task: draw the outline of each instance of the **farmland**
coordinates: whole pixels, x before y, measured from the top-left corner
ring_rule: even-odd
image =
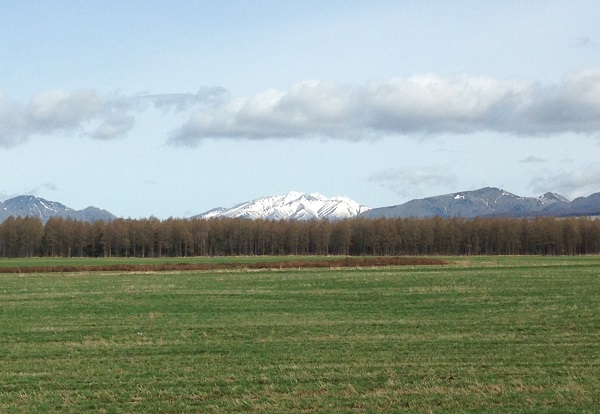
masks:
[[[595,412],[600,404],[600,305],[600,257],[484,257],[448,259],[454,264],[446,265],[256,270],[238,269],[210,271],[135,272],[21,273],[0,275],[0,412],[15,413],[50,412],[148,412],[195,413],[249,412],[260,413],[334,412]],[[22,262],[0,262],[1,266],[30,266],[40,263],[30,259]],[[49,265],[65,264],[60,258]]]

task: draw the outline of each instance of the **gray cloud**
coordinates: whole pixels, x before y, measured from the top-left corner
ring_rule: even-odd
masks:
[[[600,191],[600,168],[589,166],[588,167],[557,174],[533,177],[530,184],[534,192],[541,194],[550,191],[559,193],[571,199],[582,196],[586,196]]]
[[[575,41],[575,45],[578,47],[587,48],[596,48],[598,47],[598,43],[593,40],[590,36],[580,36],[582,37],[578,37]]]
[[[462,75],[453,79],[428,73],[407,78],[396,78],[359,87],[346,86],[326,81],[307,81],[295,85],[287,91],[268,90],[249,98],[233,98],[220,105],[195,112],[183,126],[174,132],[169,141],[173,145],[195,146],[204,139],[237,138],[255,139],[321,137],[350,140],[365,139],[383,135],[454,133],[463,134],[479,131],[491,131],[526,136],[541,136],[571,132],[591,134],[600,132],[600,67],[575,74],[556,85],[545,85],[513,79],[503,80],[490,77]]]
[[[273,138],[292,138],[322,136],[351,138],[355,136],[355,131],[362,131],[362,123],[356,117],[360,112],[360,96],[353,89],[343,87],[332,82],[314,81],[306,81],[296,85],[286,92],[267,90],[249,99],[234,98],[211,110],[196,112],[185,125],[175,132],[170,142],[177,145],[194,145],[203,138],[248,138],[252,139]]]
[[[544,136],[565,133],[578,133],[600,136],[600,68],[593,68],[572,75],[559,84],[545,85],[521,80],[465,75],[451,78],[432,74],[421,74],[406,78],[396,78],[361,86],[348,86],[329,81],[312,80],[298,83],[286,91],[266,90],[250,98],[232,97],[224,88],[204,88],[195,93],[140,94],[127,96],[99,94],[93,90],[49,91],[35,95],[25,104],[13,101],[0,94],[0,147],[12,147],[26,141],[32,136],[59,133],[74,133],[94,139],[108,140],[124,136],[134,127],[137,116],[150,109],[166,112],[191,112],[188,121],[172,132],[167,142],[174,145],[195,146],[205,139],[259,139],[282,138],[296,139],[318,137],[345,140],[362,140],[385,136],[414,134],[431,135],[442,133],[466,134],[481,131],[490,131],[525,136]]]
[[[11,147],[18,144],[22,140],[24,135],[28,135],[27,131],[29,128],[26,113],[14,103],[6,99],[4,95],[0,94],[0,146]]]
[[[78,126],[83,122],[88,121],[101,114],[105,109],[108,103],[100,98],[94,91],[88,90],[82,90],[69,93],[58,90],[54,90],[33,96],[24,111],[24,115],[29,122],[30,126],[40,132],[50,132],[54,130],[70,129]]]
[[[55,184],[51,183],[43,183],[42,186],[45,189],[51,191],[58,191],[58,188]]]
[[[58,187],[53,183],[44,183],[26,192],[25,194],[38,195],[41,193],[52,192],[58,191]]]
[[[119,136],[123,136],[134,127],[135,120],[134,116],[122,113],[113,113],[106,116],[94,131],[88,134],[91,138],[102,140],[109,140]]]
[[[138,97],[141,101],[149,101],[155,108],[167,111],[183,112],[198,105],[215,105],[225,102],[229,97],[229,93],[226,89],[219,87],[208,87],[206,88],[201,88],[196,94],[188,93],[154,94],[142,95]]]
[[[69,92],[61,90],[48,91],[34,95],[26,104],[12,101],[0,93],[0,147],[13,147],[26,141],[33,135],[49,135],[55,133],[76,133],[93,139],[108,140],[120,137],[128,133],[135,125],[136,116],[151,107],[164,111],[185,111],[200,105],[212,105],[223,100],[227,92],[221,88],[205,88],[194,94],[165,94],[122,96],[116,95],[100,95],[92,90],[78,90]]]
[[[440,186],[446,186],[452,184],[456,181],[456,177],[441,167],[426,167],[424,168],[403,169],[391,168],[380,171],[368,177],[368,181],[377,183],[383,187],[391,190],[400,195],[404,196],[409,195],[407,190],[414,192],[416,189]]]
[[[130,107],[122,97],[102,97],[92,90],[80,90],[69,92],[58,90],[53,90],[34,95],[25,106],[17,102],[11,102],[0,95],[0,146],[11,147],[26,141],[33,135],[46,135],[58,132],[65,133],[79,132],[84,135],[94,138],[111,139],[125,132],[122,128],[115,128],[116,120],[126,117],[126,112]],[[94,131],[89,131],[89,126],[94,122],[99,123],[100,127]]]
[[[519,160],[519,163],[545,163],[547,160],[543,158],[535,156],[529,156],[521,160]]]

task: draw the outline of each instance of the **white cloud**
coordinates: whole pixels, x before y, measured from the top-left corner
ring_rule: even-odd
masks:
[[[104,110],[107,103],[100,98],[94,91],[88,90],[80,90],[69,93],[61,90],[53,90],[33,96],[25,110],[25,114],[31,126],[41,131],[51,131],[57,129],[68,129],[79,126],[83,122],[91,119],[99,115]]]
[[[105,117],[101,124],[96,127],[93,132],[89,133],[92,138],[102,140],[109,140],[124,135],[134,127],[135,118],[134,116],[122,113],[114,113]]]
[[[494,129],[498,119],[494,112],[500,107],[504,108],[510,105],[505,102],[515,95],[522,93],[527,87],[520,81],[503,81],[487,77],[473,77],[463,76],[453,79],[430,74],[428,75],[419,75],[406,79],[397,78],[370,86],[366,91],[364,101],[368,106],[368,127],[377,130],[402,134],[418,132],[423,133],[449,132],[454,133],[466,133],[482,129]]]
[[[391,168],[383,170],[371,175],[367,180],[371,182],[377,183],[383,187],[389,189],[402,196],[406,196],[416,191],[420,193],[422,188],[428,188],[440,186],[447,186],[455,183],[456,178],[452,173],[448,173],[443,167],[432,167],[405,169]]]
[[[249,99],[235,98],[213,109],[197,112],[171,138],[171,143],[178,145],[195,145],[201,138],[247,138],[256,139],[277,137],[278,138],[293,138],[323,136],[346,138],[352,138],[357,130],[362,128],[361,122],[356,117],[360,112],[360,96],[353,90],[331,82],[321,81],[307,81],[295,85],[288,91],[266,90]]]
[[[29,129],[26,113],[14,103],[6,99],[3,94],[0,93],[0,146],[11,147],[16,145],[22,141],[24,136],[28,135],[26,131]]]
[[[248,98],[233,97],[223,88],[204,88],[195,93],[176,93],[132,95],[102,95],[93,90],[62,91],[54,90],[36,94],[25,104],[13,101],[0,94],[0,146],[11,147],[26,141],[32,136],[58,133],[75,133],[95,139],[109,140],[125,135],[132,129],[139,114],[152,108],[165,112],[191,112],[187,122],[173,131],[168,141],[173,145],[193,146],[205,139],[253,139],[322,137],[343,140],[363,140],[383,136],[451,134],[463,134],[486,131],[524,136],[546,136],[567,133],[576,133],[600,136],[600,68],[591,68],[572,75],[559,84],[546,85],[520,80],[467,75],[448,77],[432,74],[420,74],[407,78],[394,78],[361,86],[342,85],[332,81],[311,80],[298,83],[287,90],[266,90]]]
[[[174,132],[170,140],[172,144],[194,146],[204,139],[239,138],[257,139],[280,138],[299,138],[319,136],[346,140],[369,139],[374,136],[389,135],[453,133],[462,134],[480,131],[491,131],[526,136],[542,136],[570,132],[596,135],[600,130],[600,67],[577,73],[556,85],[545,85],[519,80],[466,75],[450,78],[432,74],[415,75],[409,78],[395,78],[360,87],[346,86],[324,81],[307,81],[295,85],[287,91],[267,90],[249,98],[233,98],[221,105],[194,113],[182,127]]]
[[[588,167],[552,175],[534,177],[531,181],[530,185],[535,193],[544,193],[549,191],[561,194],[571,199],[592,194],[600,191],[600,169],[589,165]]]
[[[205,88],[194,94],[165,94],[124,96],[114,95],[101,95],[93,90],[77,90],[73,91],[53,90],[36,94],[25,104],[11,101],[0,93],[0,147],[12,147],[24,142],[34,135],[49,135],[55,133],[75,133],[95,139],[108,140],[121,137],[134,128],[136,115],[152,107],[165,111],[184,111],[202,104],[211,104],[221,101],[227,92],[220,88]]]
[[[104,132],[103,138],[112,138],[123,132],[122,129],[114,129],[115,136],[111,135],[108,128],[93,132],[87,129],[94,120],[102,125],[114,124],[116,118],[123,118],[128,107],[120,97],[102,97],[92,90],[78,90],[71,92],[60,90],[53,90],[34,95],[25,106],[17,102],[12,102],[0,96],[0,146],[11,147],[26,141],[33,135],[46,135],[58,132],[65,133],[80,132],[84,135],[95,137]]]

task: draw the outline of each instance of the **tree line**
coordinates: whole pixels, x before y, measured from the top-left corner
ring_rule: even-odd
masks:
[[[356,218],[337,221],[291,221],[255,220],[236,218],[198,219],[119,219],[109,222],[99,221],[92,223],[70,219],[52,218],[45,223],[34,217],[11,217],[0,224],[0,257],[153,257],[287,255],[501,255],[575,255],[600,253],[600,221],[587,218],[541,218],[527,219],[487,218],[465,219],[461,218],[443,219],[438,217],[421,219],[380,218],[376,219]]]

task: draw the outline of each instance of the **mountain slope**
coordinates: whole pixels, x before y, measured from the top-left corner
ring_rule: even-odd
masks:
[[[28,216],[40,218],[42,222],[46,222],[52,217],[72,218],[72,219],[92,222],[102,220],[107,221],[114,220],[116,217],[107,211],[99,209],[95,207],[89,207],[83,210],[75,210],[64,205],[58,202],[50,201],[31,195],[23,195],[0,202],[0,222],[2,222],[11,216],[18,217],[24,217]]]
[[[103,221],[108,222],[116,219],[117,217],[111,213],[107,211],[93,206],[90,206],[82,210],[75,210],[68,212],[62,213],[58,216],[65,218],[70,218],[76,220],[90,222]]]
[[[587,197],[580,197],[575,199],[569,203],[562,203],[551,206],[546,210],[548,215],[559,216],[600,216],[600,191],[599,193],[595,193]]]
[[[396,217],[400,218],[417,217],[431,217],[438,216],[444,218],[457,217],[472,218],[482,216],[505,216],[518,217],[535,215],[552,210],[558,211],[567,208],[570,204],[566,198],[555,193],[547,193],[539,197],[521,197],[494,187],[488,187],[477,190],[461,192],[414,200],[395,206],[371,209],[362,215],[370,218],[385,217]]]
[[[239,204],[229,209],[217,208],[198,215],[193,218],[235,217],[252,219],[293,220],[327,219],[335,220],[354,217],[370,209],[346,197],[337,197],[329,198],[317,193],[307,194],[296,192],[291,192],[283,196],[268,196]]]

